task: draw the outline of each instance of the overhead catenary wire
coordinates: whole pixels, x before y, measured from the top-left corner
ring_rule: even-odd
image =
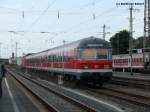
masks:
[[[93,18],[89,18],[91,19],[88,19],[77,24],[72,26],[72,27],[69,28],[64,31],[60,31],[63,33],[59,33],[59,34],[55,36],[59,36],[61,34],[62,36],[62,34],[66,35],[72,32],[70,31],[73,30],[75,28],[79,28],[81,25],[86,24],[90,21],[94,19]],[[108,14],[108,13],[113,11],[113,10],[117,8],[115,7],[112,8],[107,10],[99,14],[98,14],[96,19],[97,19],[103,15]],[[67,32],[68,31],[70,32]]]
[[[40,15],[30,26],[31,29],[39,20],[47,11],[56,1],[57,0],[54,0],[42,13]],[[59,34],[57,33],[58,34],[54,36],[56,36]],[[60,15],[59,14],[59,16],[60,16]],[[53,37],[52,36],[52,38],[53,38]]]
[[[80,28],[78,27],[84,24],[86,24],[90,21],[94,19],[93,18],[92,18],[85,20],[81,22],[70,27],[63,31],[60,31],[64,33],[60,33],[56,36],[59,36],[59,34],[63,35],[61,34],[66,34],[71,33],[71,29],[72,30],[75,28]],[[112,12],[115,8],[116,10],[116,7],[112,7],[114,8],[111,8],[97,15],[97,17],[95,19],[97,19],[102,16],[102,15],[107,14],[110,12]]]
[[[53,0],[44,11],[40,14],[36,20],[32,22],[33,23],[29,26],[30,30],[40,19],[48,10],[56,1],[57,0]]]

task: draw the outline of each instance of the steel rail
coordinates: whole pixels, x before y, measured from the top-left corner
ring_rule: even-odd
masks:
[[[65,95],[66,94],[63,94],[52,89],[43,84],[40,83],[34,80],[29,78],[30,77],[27,77],[20,73],[16,71],[13,71],[9,69],[7,69],[8,72],[13,75],[14,73],[12,72],[15,72],[21,76],[27,79],[28,80],[29,80],[34,83],[40,86],[53,93],[61,97],[70,102],[71,102],[76,105],[83,108],[83,109],[88,111],[89,112],[97,112],[97,110],[93,108],[88,106],[89,105],[84,104],[81,102],[77,101],[77,100]]]
[[[146,96],[139,95],[131,93],[129,93],[122,91],[106,87],[102,87],[104,88],[101,90],[97,90],[90,88],[88,88],[88,90],[98,94],[101,94],[116,98],[124,100],[132,103],[144,106],[146,106],[150,107],[150,97]]]
[[[19,83],[33,95],[40,101],[41,101],[44,106],[50,111],[55,112],[59,112],[57,109],[48,102],[45,100],[39,95],[28,87],[29,86],[23,85],[25,84],[21,82],[23,81],[21,81],[15,76],[11,73],[9,72],[14,79]]]
[[[114,84],[128,86],[135,87],[143,89],[150,89],[150,81],[138,80],[127,79],[125,78],[126,79],[122,78],[111,78],[113,79],[109,82]]]

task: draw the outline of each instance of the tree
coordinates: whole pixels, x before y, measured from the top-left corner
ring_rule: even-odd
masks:
[[[147,37],[146,40],[146,47],[150,47],[150,37]]]
[[[134,44],[133,45],[134,49],[142,49],[143,47],[143,37],[140,37],[134,40]]]
[[[143,37],[140,37],[134,40],[134,49],[142,49],[143,47]],[[145,42],[146,46],[144,47],[150,47],[150,38],[148,36],[146,39],[145,37]]]
[[[113,54],[124,54],[128,53],[129,47],[129,43],[130,33],[126,30],[122,30],[124,31],[119,31],[121,32],[117,33],[110,38],[110,41],[112,46],[113,52],[112,50]]]

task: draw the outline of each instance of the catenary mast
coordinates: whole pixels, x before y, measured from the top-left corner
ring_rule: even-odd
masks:
[[[150,60],[150,56],[149,59],[148,58],[147,60],[145,55],[149,48],[148,47],[150,43],[150,0],[145,0],[144,13],[144,30],[143,45],[143,56],[144,60],[143,60],[145,68],[148,68],[146,67],[150,64],[148,60]]]
[[[149,41],[147,40],[150,40],[149,37],[150,39],[150,0],[145,0],[144,14],[144,35],[143,44],[143,48],[146,48],[148,44],[149,44],[150,44],[150,43],[148,43]]]

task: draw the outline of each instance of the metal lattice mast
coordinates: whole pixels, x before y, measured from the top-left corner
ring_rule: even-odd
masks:
[[[144,68],[146,69],[147,68],[147,64],[145,63],[147,63],[145,57],[146,48],[147,48],[149,43],[150,37],[150,0],[145,0],[144,11],[144,30],[143,45],[143,58]]]
[[[133,6],[132,4],[129,10],[130,10],[130,17],[129,24],[130,22],[129,27],[130,34],[129,43],[129,53],[131,57],[131,66],[130,67],[131,71],[131,75],[133,75],[132,62],[132,56],[133,42]]]
[[[105,40],[106,34],[106,25],[104,23],[103,28],[103,40]]]
[[[147,38],[149,37],[150,39],[150,0],[145,0],[144,14],[144,35],[143,44],[143,48],[147,47]]]
[[[129,49],[130,53],[132,53],[133,45],[133,6],[132,4],[130,8],[129,11],[130,9],[130,13],[129,26],[130,37],[129,42]]]

